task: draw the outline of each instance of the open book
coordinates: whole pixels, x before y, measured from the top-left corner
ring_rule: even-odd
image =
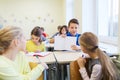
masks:
[[[42,57],[46,56],[50,54],[50,52],[41,52],[37,53],[33,52],[29,52],[29,53],[25,55],[32,56],[37,56]]]
[[[74,45],[76,45],[76,37],[66,37],[64,38],[60,36],[55,36],[54,49],[55,50],[68,50],[72,51],[72,50],[71,46]]]

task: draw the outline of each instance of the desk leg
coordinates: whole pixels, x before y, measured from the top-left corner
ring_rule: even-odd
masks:
[[[47,76],[46,72],[48,71],[44,70],[44,80],[47,80]]]
[[[66,80],[70,80],[70,65],[68,63],[67,68],[67,73],[68,79]]]
[[[61,69],[61,80],[64,80],[64,65],[60,65]]]

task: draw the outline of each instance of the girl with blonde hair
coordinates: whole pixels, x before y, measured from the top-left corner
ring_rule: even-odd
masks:
[[[7,27],[0,29],[0,80],[36,80],[41,74],[46,67],[47,69],[47,65],[39,64],[32,70],[30,70],[30,67],[28,61],[26,59],[24,54],[19,52],[21,51],[25,51],[26,45],[26,41],[21,29],[19,27],[9,26],[11,27]]]

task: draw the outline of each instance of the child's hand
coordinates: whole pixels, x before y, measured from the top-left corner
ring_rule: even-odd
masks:
[[[80,68],[86,67],[85,66],[86,60],[83,58],[81,57],[77,59],[77,62]]]
[[[35,53],[40,53],[41,51],[40,50],[36,50]]]
[[[80,50],[80,46],[74,45],[71,46],[72,50]]]
[[[26,50],[24,50],[25,54],[28,54],[28,51]]]
[[[67,36],[64,34],[59,35],[64,38]]]
[[[48,69],[49,68],[47,64],[43,62],[41,62],[41,64],[44,68],[45,66],[45,69]]]

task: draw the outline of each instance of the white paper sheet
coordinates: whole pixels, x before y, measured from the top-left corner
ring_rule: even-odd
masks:
[[[66,37],[64,38],[60,36],[55,36],[54,50],[71,50],[72,52],[72,50],[71,46],[74,45],[76,45],[76,37]]]

